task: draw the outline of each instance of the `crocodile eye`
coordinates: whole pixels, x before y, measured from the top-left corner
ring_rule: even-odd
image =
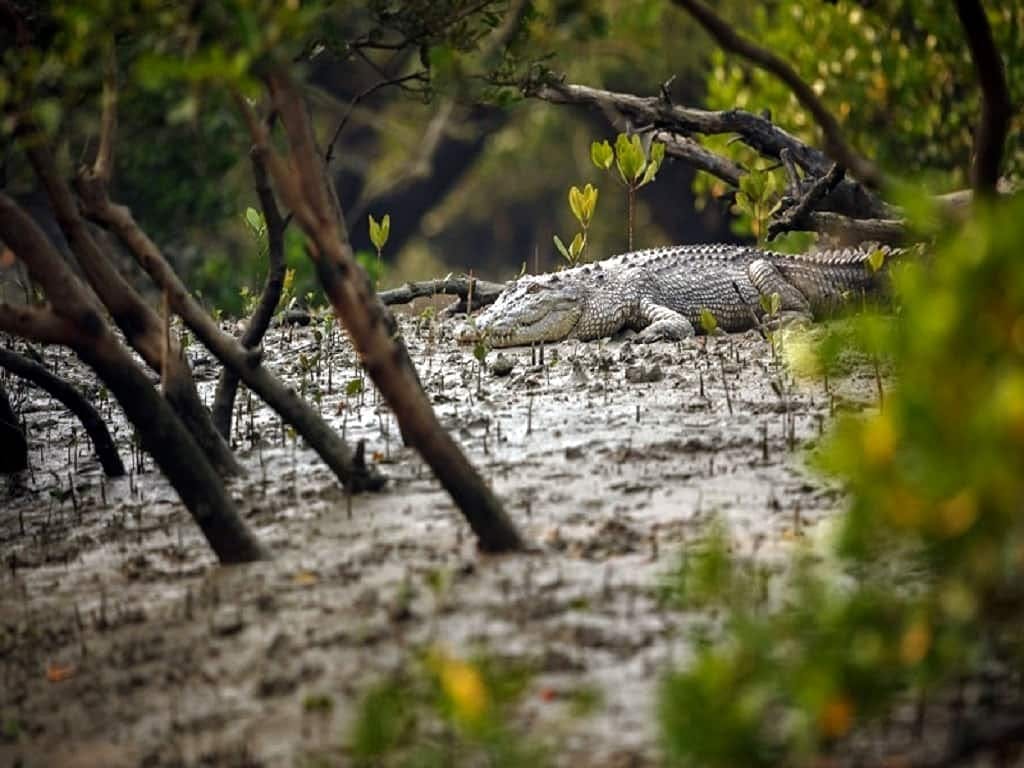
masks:
[[[527,293],[533,294],[538,292],[542,290],[542,286],[538,283],[531,283],[527,289]]]

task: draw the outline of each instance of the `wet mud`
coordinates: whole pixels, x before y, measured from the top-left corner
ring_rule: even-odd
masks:
[[[67,354],[47,349],[45,359],[59,373],[82,384],[111,424],[131,476],[105,480],[81,429],[58,404],[10,380],[8,387],[29,428],[31,470],[0,482],[0,764],[33,766],[228,765],[293,766],[316,760],[346,765],[346,735],[361,693],[420,647],[439,644],[457,654],[477,650],[527,663],[535,672],[525,714],[536,731],[557,734],[558,757],[565,765],[646,765],[658,762],[655,695],[659,674],[689,654],[688,627],[709,617],[667,609],[658,588],[683,553],[717,524],[727,527],[741,552],[781,569],[794,542],[812,535],[843,506],[840,492],[806,467],[805,458],[838,408],[873,408],[876,383],[869,369],[837,381],[793,381],[779,368],[769,344],[756,333],[640,346],[627,339],[550,345],[546,348],[491,351],[482,367],[470,348],[457,346],[452,322],[409,314],[401,320],[410,351],[440,417],[499,495],[533,547],[528,554],[489,557],[478,553],[467,526],[418,456],[402,445],[395,421],[358,369],[351,348],[329,319],[271,330],[265,361],[314,403],[349,441],[361,440],[389,480],[383,493],[349,497],[311,450],[243,388],[238,397],[233,443],[249,474],[229,486],[246,519],[275,555],[269,563],[219,568],[175,494],[134,443],[118,409]],[[211,399],[219,366],[194,344],[188,350],[205,400]],[[583,689],[597,691],[600,704],[587,718],[570,718],[567,703]]]

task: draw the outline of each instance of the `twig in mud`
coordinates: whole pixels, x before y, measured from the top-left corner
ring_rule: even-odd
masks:
[[[733,416],[733,408],[730,394],[729,385],[726,375],[723,356],[719,353],[719,360],[723,383],[723,386],[729,414]]]

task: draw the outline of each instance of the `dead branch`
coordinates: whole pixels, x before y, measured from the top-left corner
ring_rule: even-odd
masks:
[[[905,243],[908,236],[908,224],[905,219],[851,218],[833,212],[821,211],[814,211],[808,214],[809,225],[808,229],[830,235],[843,242],[852,244],[868,241],[876,241],[883,244],[898,245]]]
[[[971,170],[972,186],[977,195],[991,196],[996,193],[1000,167],[1012,112],[1006,76],[1002,60],[993,40],[991,29],[980,0],[956,0],[957,12],[966,37],[982,93],[982,105],[980,122],[975,133],[973,166]]]
[[[660,141],[666,145],[666,153],[688,163],[699,170],[705,171],[734,187],[738,187],[740,178],[748,171],[728,158],[709,150],[693,139],[664,131],[656,131],[653,136],[654,140]]]
[[[367,275],[353,257],[343,222],[335,217],[334,202],[327,199],[327,181],[321,155],[317,152],[306,106],[293,81],[281,70],[270,72],[266,81],[276,110],[281,117],[291,150],[287,163],[270,145],[265,129],[251,116],[246,116],[254,144],[267,159],[267,166],[284,202],[296,213],[296,219],[311,240],[318,276],[338,318],[347,329],[364,366],[396,416],[405,439],[419,451],[465,516],[484,551],[519,550],[524,544],[493,492],[483,481],[450,435],[441,427],[424,392],[397,329],[397,324],[375,295]]]
[[[72,327],[65,340],[82,360],[92,368],[115,397],[139,434],[144,449],[149,452],[177,492],[221,562],[243,562],[264,558],[266,552],[241,519],[221,480],[192,436],[113,334],[103,317],[103,311],[95,297],[71,271],[35,222],[7,195],[0,191],[0,236],[27,266],[33,278],[41,285],[52,304],[52,310],[45,310]],[[0,305],[0,328],[10,316],[19,319],[18,313],[6,312],[6,305]],[[23,313],[20,318],[32,317]]]
[[[259,346],[280,300],[285,274],[284,251],[284,235],[287,223],[282,217],[270,188],[265,167],[257,155],[253,152],[250,159],[257,193],[266,226],[268,253],[268,272],[259,302],[253,311],[241,336],[240,343],[247,349],[253,349]],[[237,372],[226,365],[220,375],[212,408],[212,417],[216,427],[226,440],[230,439],[232,415],[239,379]]]
[[[525,95],[556,103],[596,107],[605,112],[619,113],[636,125],[650,125],[653,129],[672,134],[736,134],[749,146],[761,155],[781,160],[783,150],[787,150],[795,163],[816,179],[826,174],[833,163],[820,150],[805,144],[764,117],[741,110],[711,111],[671,104],[659,97],[644,97],[561,82],[548,78],[539,82],[529,82],[524,85]],[[889,218],[893,210],[862,184],[848,178],[842,180],[821,204],[823,208],[849,216]],[[699,167],[731,184],[735,184],[737,167],[729,161],[731,167],[709,162]],[[728,168],[731,173],[721,173],[722,168]]]
[[[472,295],[474,309],[493,303],[506,288],[506,284],[480,280],[463,275],[425,281],[409,282],[396,288],[377,294],[384,305],[404,304],[409,303],[418,298],[449,295],[458,296],[461,300],[458,304],[465,305],[467,298]]]
[[[125,475],[125,469],[112,438],[102,418],[89,401],[70,383],[56,376],[43,366],[29,358],[0,346],[0,366],[17,376],[36,385],[61,403],[78,418],[93,445],[97,456],[106,475],[110,477],[118,477]]]
[[[774,53],[737,33],[707,5],[699,0],[672,0],[676,5],[686,10],[718,43],[721,47],[742,57],[781,80],[791,91],[800,103],[811,115],[823,132],[826,153],[837,162],[849,168],[853,175],[869,186],[880,187],[883,181],[882,175],[875,165],[855,150],[845,139],[841,128],[833,113],[825,106],[811,88],[792,67],[789,63]]]
[[[843,167],[835,163],[828,173],[809,186],[804,194],[792,205],[773,217],[767,231],[767,236],[770,240],[785,232],[796,230],[805,230],[809,228],[809,214],[815,209],[822,199],[830,193],[843,178],[845,171]],[[788,158],[788,151],[783,158],[784,164]]]

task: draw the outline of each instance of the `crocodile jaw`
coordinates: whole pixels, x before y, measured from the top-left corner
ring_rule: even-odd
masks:
[[[500,318],[497,312],[489,312],[492,308],[487,308],[477,319],[475,337],[485,336],[489,346],[494,348],[527,345],[539,342],[553,342],[563,340],[570,336],[576,327],[582,310],[576,305],[560,305],[550,309],[538,317],[519,317],[503,312]]]

